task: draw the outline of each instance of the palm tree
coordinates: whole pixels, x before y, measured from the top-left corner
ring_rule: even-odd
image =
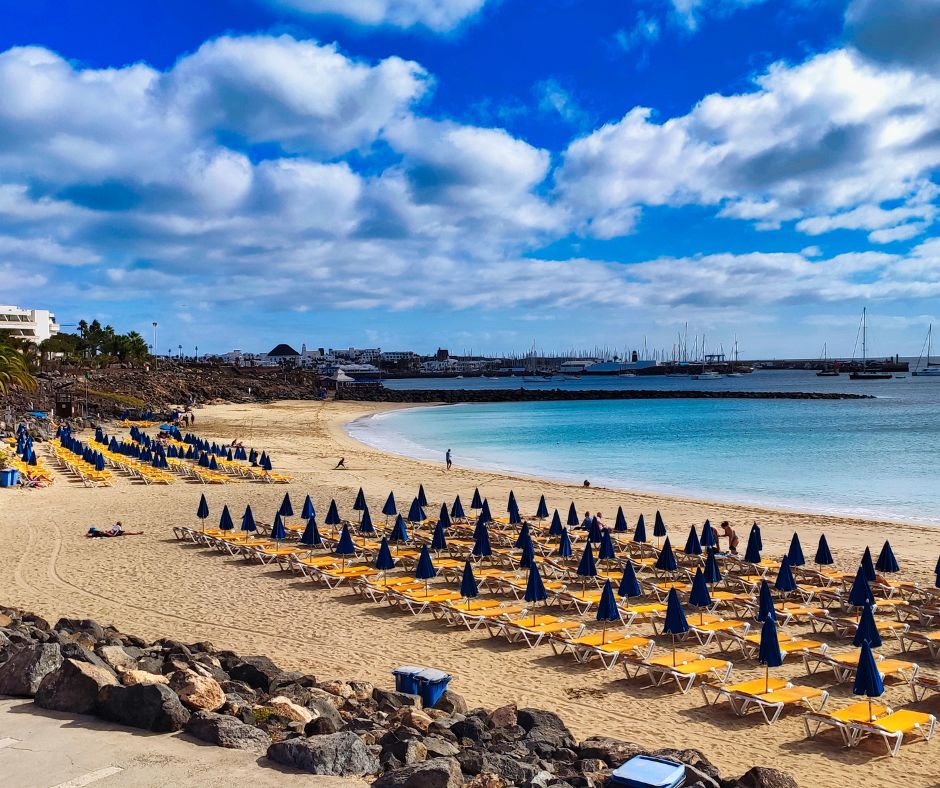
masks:
[[[13,347],[4,340],[0,338],[0,395],[6,395],[11,387],[15,386],[28,390],[35,390],[38,385],[36,380],[31,373],[25,356],[18,350]]]

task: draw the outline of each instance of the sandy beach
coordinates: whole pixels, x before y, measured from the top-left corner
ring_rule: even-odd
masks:
[[[761,523],[766,556],[782,555],[796,530],[809,557],[823,531],[841,568],[853,571],[866,544],[876,553],[889,538],[906,577],[931,582],[938,551],[936,530],[923,526],[794,513],[570,485],[531,478],[416,461],[373,450],[347,436],[344,424],[383,407],[353,403],[282,402],[263,406],[223,405],[199,408],[194,431],[210,439],[239,440],[271,453],[277,470],[295,477],[289,486],[243,482],[205,487],[180,480],[166,487],[144,486],[119,476],[111,488],[87,489],[60,475],[48,490],[0,493],[0,601],[55,619],[61,616],[87,617],[148,638],[167,636],[190,642],[204,639],[245,654],[267,654],[285,668],[390,684],[390,669],[405,662],[434,665],[455,675],[451,686],[473,705],[498,706],[508,702],[554,709],[564,717],[577,735],[608,734],[651,746],[698,747],[728,776],[760,763],[792,772],[803,786],[936,786],[938,743],[904,745],[900,757],[889,759],[880,744],[846,751],[833,736],[807,741],[799,714],[791,712],[770,728],[754,717],[738,719],[725,708],[706,708],[698,691],[686,695],[645,687],[643,680],[626,680],[621,668],[581,667],[543,646],[533,650],[447,627],[426,615],[413,618],[361,600],[346,589],[326,590],[268,566],[264,567],[174,540],[172,525],[194,525],[199,494],[205,492],[215,521],[225,502],[237,518],[249,502],[257,517],[269,521],[286,490],[297,508],[310,493],[321,516],[333,497],[347,516],[360,485],[376,514],[391,489],[405,508],[422,482],[430,500],[429,514],[459,493],[466,503],[476,486],[489,498],[494,514],[501,514],[511,488],[525,513],[533,513],[541,493],[552,508],[602,511],[609,523],[621,505],[631,525],[641,511],[650,519],[659,508],[678,546],[684,543],[690,524],[731,519],[744,543],[751,521]],[[802,661],[790,660],[774,674],[832,689],[831,709],[852,701],[851,684],[831,686],[831,672],[806,678]],[[88,526],[106,527],[117,520],[145,535],[120,539],[84,539]],[[907,684],[890,684],[883,702],[894,707],[912,704]],[[736,680],[763,675],[763,670],[741,661],[733,674]],[[940,696],[915,706],[940,715]],[[940,668],[918,652],[924,671],[940,674]],[[898,655],[897,641],[886,639],[883,654]],[[348,471],[332,471],[339,457],[345,457]]]

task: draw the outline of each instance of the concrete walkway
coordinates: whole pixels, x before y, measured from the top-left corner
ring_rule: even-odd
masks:
[[[6,788],[78,788],[82,786],[160,788],[166,786],[249,785],[255,788],[262,786],[315,786],[326,788],[362,788],[369,784],[361,780],[321,777],[284,770],[267,760],[248,753],[211,746],[182,734],[154,734],[113,725],[89,716],[74,716],[43,710],[28,700],[0,699],[0,783]]]

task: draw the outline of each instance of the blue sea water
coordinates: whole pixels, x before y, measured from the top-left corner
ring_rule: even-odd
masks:
[[[940,524],[940,380],[908,377],[886,381],[852,382],[845,378],[818,378],[811,372],[757,372],[751,375],[705,382],[681,378],[605,378],[525,384],[537,388],[737,389],[759,391],[840,391],[875,394],[877,399],[846,401],[768,400],[638,400],[479,404],[407,409],[366,418],[349,425],[352,436],[373,446],[409,456],[440,461],[449,447],[458,465],[504,470],[620,488],[853,516]],[[520,387],[518,379],[390,381],[389,387]]]

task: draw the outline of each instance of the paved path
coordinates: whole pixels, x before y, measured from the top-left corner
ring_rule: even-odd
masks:
[[[210,746],[181,734],[153,734],[112,725],[88,716],[77,716],[45,711],[26,700],[0,699],[0,783],[6,788],[79,788],[86,786],[145,788],[164,788],[168,786],[249,785],[253,788],[264,786],[315,786],[325,788],[362,788],[368,784],[358,780],[318,777],[284,770],[252,754]]]

